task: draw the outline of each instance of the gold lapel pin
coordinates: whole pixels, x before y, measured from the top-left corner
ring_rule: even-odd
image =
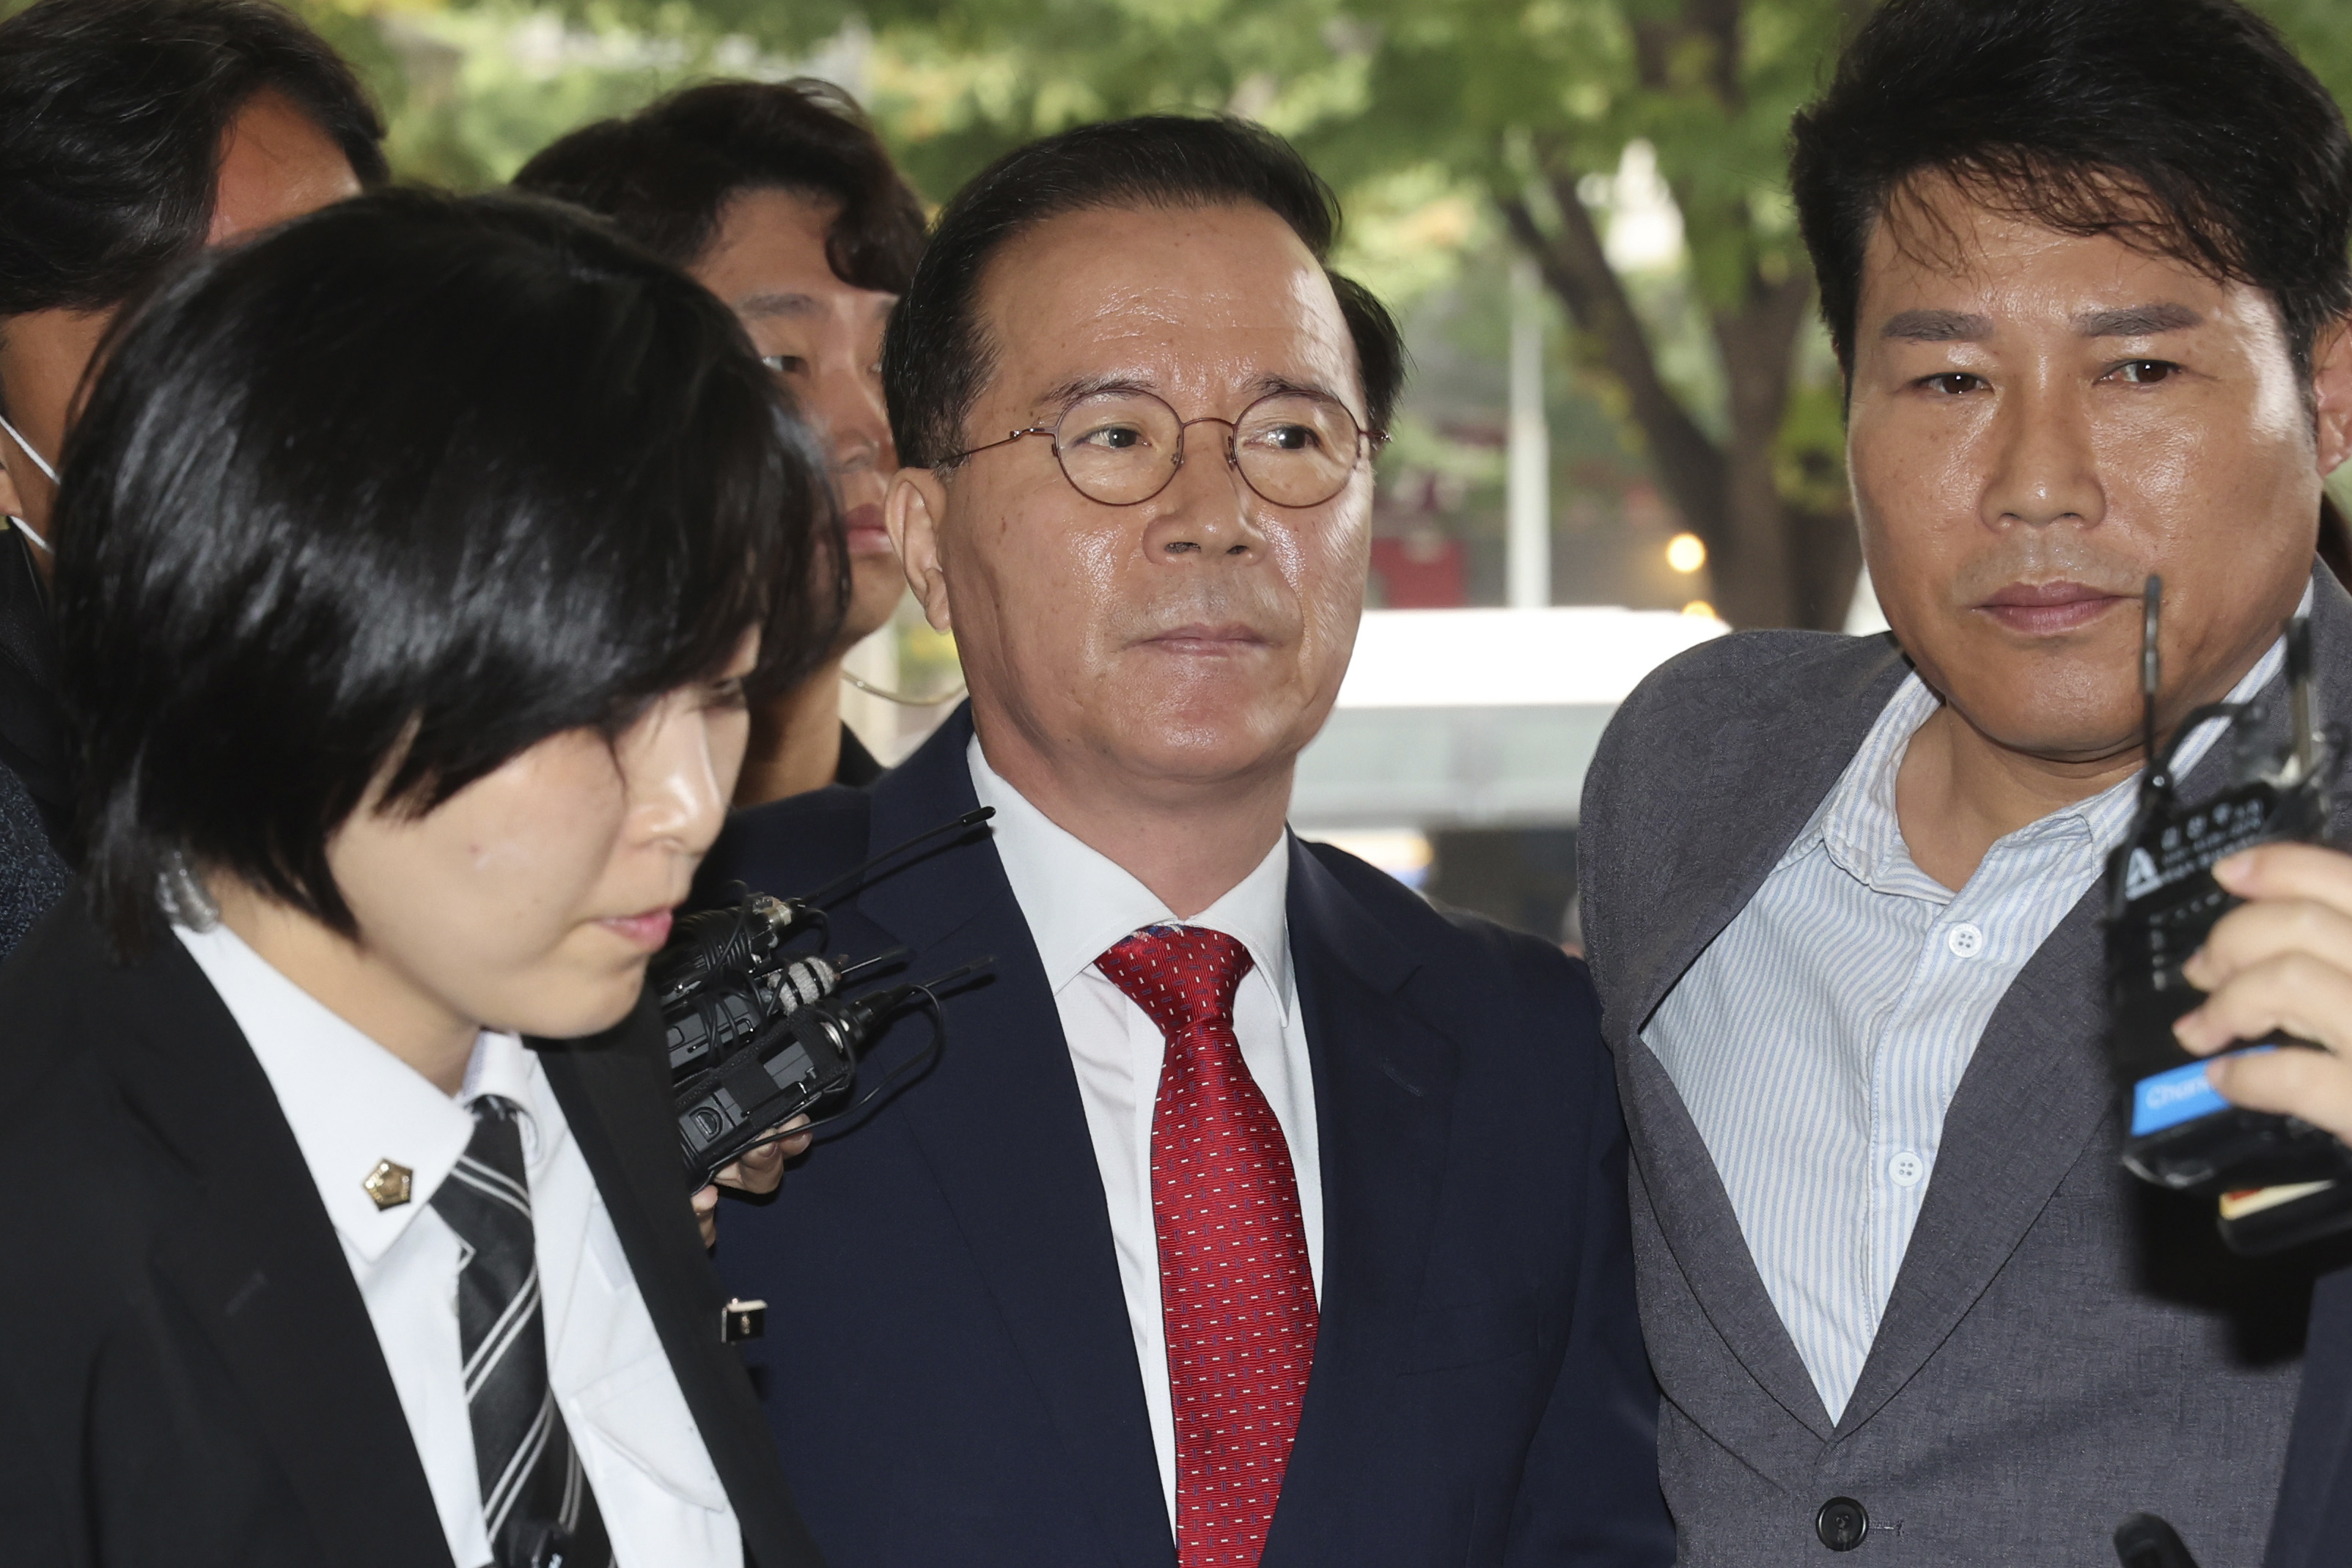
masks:
[[[381,1159],[362,1180],[362,1186],[381,1211],[409,1203],[412,1196],[413,1173],[411,1169],[388,1159]]]

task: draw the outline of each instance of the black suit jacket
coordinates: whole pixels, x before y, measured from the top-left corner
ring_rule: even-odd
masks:
[[[1325,1212],[1320,1330],[1299,1430],[1264,1560],[1267,1567],[1666,1563],[1673,1549],[1654,1478],[1655,1395],[1634,1325],[1619,1112],[1584,971],[1553,946],[1475,920],[1449,924],[1391,879],[1328,847],[1292,848],[1289,934],[1312,1062]],[[950,1035],[938,1065],[792,1172],[772,1203],[730,1203],[719,1215],[719,1266],[733,1289],[771,1301],[769,1336],[749,1353],[811,1527],[836,1568],[1173,1566],[1175,1558],[1097,1166],[1054,999],[995,851],[981,829],[878,882],[834,915],[833,946],[861,957],[905,944],[913,979],[993,953],[991,977],[946,999]],[[777,894],[801,892],[974,806],[961,715],[869,791],[830,789],[740,814],[705,867],[708,890],[738,879]],[[873,1048],[865,1082],[919,1051],[929,1026],[910,1017]]]
[[[2265,1568],[2336,1568],[2352,1560],[2352,1268],[2323,1276],[2314,1290],[2304,1375]]]
[[[45,919],[0,972],[0,1560],[13,1568],[154,1564],[158,1568],[421,1568],[451,1563],[427,1483],[356,1283],[267,1076],[198,966],[175,939],[163,936],[141,962],[113,967],[78,893]],[[700,1248],[670,1122],[657,1028],[644,1009],[607,1035],[573,1042],[533,1041],[598,1185],[630,1265],[760,1568],[801,1568],[819,1561],[798,1518],[737,1355],[719,1339],[723,1292]]]
[[[26,542],[18,531],[0,522],[0,765],[16,777],[35,807],[48,840],[59,854],[67,851],[73,810],[72,766],[67,717],[57,690],[56,638],[47,597]]]
[[[0,522],[0,960],[62,895],[70,877],[63,858],[71,824],[72,795],[66,717],[55,689],[55,640],[46,596],[20,533]]]

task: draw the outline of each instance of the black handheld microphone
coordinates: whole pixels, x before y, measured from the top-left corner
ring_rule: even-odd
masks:
[[[908,951],[900,947],[856,962],[791,946],[811,932],[821,945],[832,936],[826,905],[898,867],[909,851],[980,826],[995,813],[982,806],[914,836],[806,895],[783,899],[745,891],[740,902],[684,919],[649,967],[648,979],[662,1015],[675,1105],[687,1165],[703,1181],[748,1150],[780,1136],[779,1124],[851,1084],[859,1054],[889,1015],[919,997],[938,1013],[934,988],[976,974],[988,959],[922,985],[902,985],[845,998],[841,989],[859,976],[903,964]],[[878,1092],[907,1070],[902,1067],[875,1090]]]
[[[927,981],[880,988],[851,998],[834,995],[798,1007],[719,1065],[693,1076],[679,1087],[677,1110],[682,1156],[699,1186],[753,1147],[779,1138],[779,1125],[853,1083],[860,1058],[881,1027],[919,996],[937,1009],[936,990],[981,973],[994,963],[992,954]],[[894,1072],[867,1093],[866,1100],[882,1092],[898,1074]],[[933,1048],[923,1056],[934,1055],[945,1032],[940,1019]]]
[[[739,904],[701,912],[679,921],[668,943],[649,965],[647,979],[664,1019],[674,1082],[720,1064],[740,1042],[794,1009],[833,993],[856,970],[880,967],[902,949],[845,968],[845,960],[785,954],[787,945],[813,930],[823,943],[831,936],[825,906],[873,879],[899,857],[938,838],[978,826],[994,814],[983,806],[912,837],[808,894],[784,899],[749,892]]]

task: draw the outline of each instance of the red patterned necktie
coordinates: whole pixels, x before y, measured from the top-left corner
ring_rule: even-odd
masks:
[[[1318,1319],[1294,1169],[1281,1127],[1242,1058],[1234,1025],[1233,998],[1253,963],[1242,943],[1220,931],[1157,926],[1130,936],[1100,956],[1098,969],[1150,1016],[1167,1040],[1151,1133],[1151,1183],[1176,1450],[1179,1568],[1257,1568],[1275,1511],[1307,1385]]]

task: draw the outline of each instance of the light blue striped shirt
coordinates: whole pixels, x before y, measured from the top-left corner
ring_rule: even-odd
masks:
[[[1916,866],[1901,835],[1895,806],[1896,775],[1911,737],[1938,702],[1915,674],[1892,696],[1843,774],[1753,897],[1667,996],[1642,1036],[1674,1081],[1709,1151],[1768,1291],[1833,1421],[1842,1412],[1866,1360],[1934,1171],[1944,1117],[1985,1026],[2018,972],[2101,873],[2106,854],[2127,833],[2137,803],[2137,776],[2004,836],[1956,894]],[[2282,668],[2284,643],[2275,644],[2230,695],[2246,701]],[[2183,774],[2225,729],[2209,723],[2182,749]]]

